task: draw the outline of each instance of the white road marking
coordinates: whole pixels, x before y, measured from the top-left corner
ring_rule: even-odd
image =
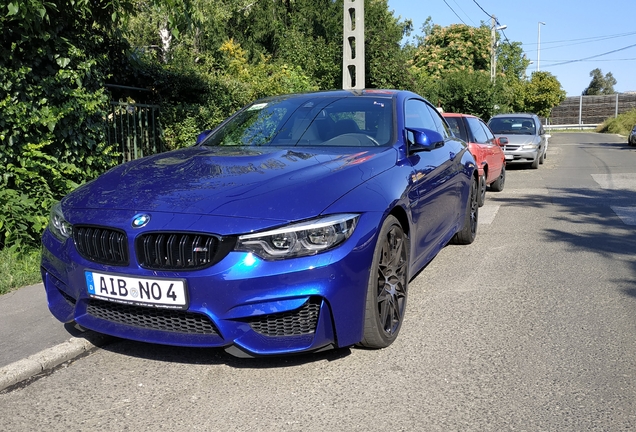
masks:
[[[623,190],[629,190],[636,191],[636,173],[618,173],[614,174],[591,174],[592,178],[598,183],[601,188],[610,190],[614,190],[618,189]]]
[[[611,208],[622,221],[625,225],[636,226],[636,207],[629,207],[611,206]]]
[[[492,223],[501,205],[490,205],[486,204],[479,209],[479,213],[478,224],[488,225]]]

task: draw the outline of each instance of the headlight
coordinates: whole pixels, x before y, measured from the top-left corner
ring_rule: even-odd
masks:
[[[58,201],[52,207],[50,216],[49,225],[48,224],[49,229],[55,237],[62,241],[64,241],[69,238],[72,234],[72,225],[66,221],[62,212],[61,205]]]
[[[522,146],[523,149],[536,149],[538,147],[539,143],[529,143]]]
[[[350,237],[356,227],[359,215],[355,214],[339,214],[316,219],[265,232],[240,236],[235,249],[241,251],[251,252],[264,259],[273,260],[313,255],[331,249],[343,242]]]

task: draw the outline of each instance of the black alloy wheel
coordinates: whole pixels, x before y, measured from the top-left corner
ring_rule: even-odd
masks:
[[[389,346],[397,337],[405,314],[408,288],[408,275],[409,241],[398,220],[390,214],[382,225],[375,248],[367,292],[364,326],[364,336],[359,345],[369,348],[383,348]]]
[[[478,204],[480,208],[484,205],[485,201],[487,187],[486,178],[487,180],[486,173],[485,171],[484,173],[480,178],[479,192],[478,199]]]

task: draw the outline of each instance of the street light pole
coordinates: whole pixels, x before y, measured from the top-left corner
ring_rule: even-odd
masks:
[[[490,74],[491,82],[494,82],[496,73],[496,63],[495,65],[496,57],[496,29],[495,31],[496,23],[496,19],[493,14],[491,17],[491,69]]]
[[[540,33],[541,25],[546,25],[546,23],[544,22],[538,22],[538,34],[537,61],[537,72],[540,71]]]

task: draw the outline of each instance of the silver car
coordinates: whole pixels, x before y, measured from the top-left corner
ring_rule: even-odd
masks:
[[[503,148],[507,164],[519,163],[530,164],[533,169],[537,169],[547,156],[548,140],[549,136],[545,131],[537,115],[525,113],[515,113],[511,114],[501,114],[493,116],[487,123],[497,137],[508,137],[508,142]]]

